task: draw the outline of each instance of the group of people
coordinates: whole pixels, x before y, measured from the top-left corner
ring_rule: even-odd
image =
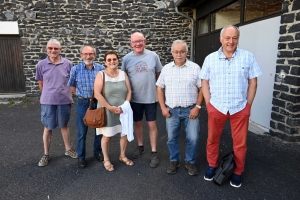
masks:
[[[234,187],[241,187],[247,148],[246,143],[251,106],[255,96],[257,85],[257,77],[262,74],[261,70],[252,53],[237,47],[240,34],[238,27],[230,25],[222,29],[220,35],[221,46],[219,50],[208,55],[205,59],[202,68],[197,64],[187,59],[188,49],[186,42],[179,40],[175,40],[170,48],[174,60],[163,67],[157,54],[145,48],[146,40],[142,33],[136,32],[132,34],[130,44],[133,50],[123,58],[121,69],[119,69],[119,57],[115,51],[109,51],[105,53],[104,58],[105,67],[94,62],[96,55],[96,50],[91,46],[83,46],[80,50],[82,62],[73,67],[70,61],[60,56],[61,48],[60,42],[52,38],[47,44],[48,57],[37,64],[36,75],[41,92],[41,120],[44,126],[43,140],[44,144],[44,154],[39,162],[38,166],[46,166],[50,158],[49,153],[52,131],[56,126],[60,127],[66,149],[65,155],[78,159],[78,168],[84,168],[88,165],[85,159],[87,127],[83,121],[85,113],[89,106],[93,92],[96,99],[92,104],[94,108],[102,106],[106,108],[107,123],[105,127],[95,129],[94,138],[94,156],[97,161],[103,161],[104,168],[108,171],[113,171],[114,167],[109,158],[110,142],[111,137],[120,133],[120,153],[119,160],[129,166],[135,165],[131,159],[137,159],[145,153],[142,124],[144,114],[148,125],[151,149],[150,166],[156,168],[159,164],[159,157],[157,153],[158,132],[156,122],[157,100],[159,103],[162,114],[166,119],[167,144],[170,154],[170,163],[167,169],[167,174],[175,174],[180,166],[179,135],[182,123],[185,128],[186,137],[185,166],[189,175],[194,176],[198,174],[196,162],[200,132],[200,114],[201,106],[204,99],[208,114],[208,135],[206,149],[206,153],[208,164],[204,177],[206,181],[211,181],[218,166],[219,146],[224,123],[229,118],[232,132],[235,167],[230,183]],[[71,150],[70,139],[70,133],[67,125],[70,118],[71,105],[73,101],[71,92],[76,95],[77,129],[77,151]],[[137,142],[137,146],[130,159],[126,155],[127,142],[133,140],[133,135],[124,134],[124,126],[121,122],[122,114],[132,112],[126,125],[127,132],[134,132]]]

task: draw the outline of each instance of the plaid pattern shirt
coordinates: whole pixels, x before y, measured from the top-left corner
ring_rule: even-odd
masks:
[[[200,66],[193,62],[186,60],[185,66],[179,67],[175,65],[174,61],[164,66],[158,79],[156,83],[157,86],[165,89],[165,103],[168,107],[172,108],[179,107],[187,107],[197,103],[197,101],[199,88],[201,87],[200,70]]]
[[[224,114],[228,112],[232,115],[240,111],[245,108],[247,102],[248,84],[248,80],[260,76],[262,72],[253,54],[245,50],[237,48],[235,52],[230,60],[226,59],[226,58],[222,51],[222,47],[217,51],[212,53],[206,57],[202,67],[200,78],[205,80],[209,80],[210,94],[210,103],[218,110]]]
[[[92,69],[90,69],[86,68],[85,64],[86,63],[82,62],[77,65],[71,68],[70,77],[68,84],[70,86],[76,87],[76,94],[77,96],[81,96],[85,98],[91,98],[93,89],[94,87],[94,81],[96,76],[98,72],[103,70],[106,68],[100,64],[94,63]]]

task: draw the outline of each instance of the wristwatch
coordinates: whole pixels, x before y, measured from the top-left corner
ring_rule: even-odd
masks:
[[[200,109],[201,109],[201,106],[200,105],[196,105],[197,108]]]

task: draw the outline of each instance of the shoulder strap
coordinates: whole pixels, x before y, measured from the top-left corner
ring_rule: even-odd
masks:
[[[101,93],[102,93],[103,97],[105,97],[105,92],[104,94],[105,86],[105,74],[102,70],[103,76],[103,85]],[[93,90],[91,99],[90,100],[89,109],[92,109],[92,105],[94,100],[94,90]]]

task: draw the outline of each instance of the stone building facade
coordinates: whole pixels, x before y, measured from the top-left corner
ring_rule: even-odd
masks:
[[[26,94],[30,96],[39,94],[38,84],[35,79],[35,67],[38,61],[46,57],[46,51],[45,47],[47,42],[50,38],[57,38],[63,45],[62,55],[70,60],[76,65],[80,60],[80,55],[79,50],[81,46],[86,44],[95,46],[97,50],[97,62],[103,63],[103,56],[106,51],[111,50],[116,50],[121,58],[132,50],[129,43],[131,34],[135,31],[139,31],[143,32],[147,40],[147,48],[156,52],[160,58],[163,65],[170,62],[172,57],[170,51],[170,47],[174,39],[183,39],[189,43],[191,34],[190,21],[179,15],[175,12],[174,1],[138,0],[43,0],[39,1],[29,0],[0,0],[0,21],[18,21],[21,41],[21,46],[23,57],[24,72],[26,80]],[[186,11],[182,10],[186,15],[192,16],[191,10]]]
[[[276,73],[273,96],[271,118],[269,134],[278,137],[287,141],[300,141],[300,0],[284,0],[283,5],[282,14],[281,18],[280,35],[278,47],[278,56],[276,69]]]

